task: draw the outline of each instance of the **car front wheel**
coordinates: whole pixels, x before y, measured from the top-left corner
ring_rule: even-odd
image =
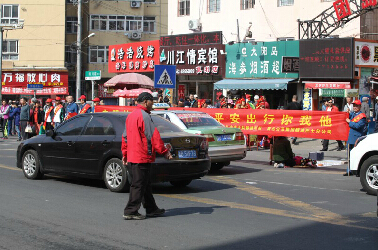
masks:
[[[106,186],[110,191],[115,192],[125,192],[129,191],[130,185],[128,181],[128,172],[126,168],[120,159],[113,158],[108,161],[107,162],[105,166],[103,176],[104,174],[104,181]]]
[[[38,155],[36,151],[34,150],[28,150],[23,154],[22,161],[22,169],[24,174],[26,178],[31,179],[40,179],[43,175],[40,170],[40,164]]]
[[[378,156],[375,155],[370,157],[366,160],[364,162],[361,167],[360,174],[360,180],[361,184],[366,192],[371,195],[377,195],[378,185]]]

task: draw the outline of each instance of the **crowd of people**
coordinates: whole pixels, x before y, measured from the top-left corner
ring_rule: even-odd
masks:
[[[80,102],[79,105],[74,102],[73,96],[67,96],[64,103],[62,98],[58,96],[53,100],[49,98],[45,100],[44,105],[36,98],[32,98],[30,102],[26,97],[22,97],[19,101],[11,101],[3,100],[0,110],[0,122],[2,133],[2,139],[8,139],[8,136],[17,135],[19,141],[25,140],[34,135],[42,134],[46,131],[57,127],[66,120],[78,114],[89,113],[93,111],[91,105],[87,103],[85,94],[79,98]],[[95,97],[92,101],[94,106],[100,105],[100,99]]]

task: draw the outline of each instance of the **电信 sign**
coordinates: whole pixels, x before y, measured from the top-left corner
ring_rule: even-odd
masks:
[[[158,57],[159,59],[159,40],[155,40],[153,41],[149,41],[133,43],[114,45],[109,46],[109,50],[108,71],[112,73],[131,72],[153,72],[156,64],[159,64]]]

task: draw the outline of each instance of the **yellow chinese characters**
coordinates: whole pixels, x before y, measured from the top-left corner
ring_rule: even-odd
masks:
[[[332,126],[332,122],[331,118],[327,115],[328,116],[322,116],[319,122],[320,122],[322,128],[323,127],[330,127]]]
[[[274,115],[269,115],[265,114],[264,117],[264,124],[266,124],[269,119],[269,124],[272,124],[275,118],[274,119]]]
[[[235,114],[230,114],[230,117],[231,123],[239,123],[240,118],[239,115],[240,114],[233,113]]]
[[[224,113],[215,113],[215,118],[218,122],[222,122],[223,119],[224,121],[223,114]]]
[[[304,115],[306,116],[301,116],[300,121],[299,121],[301,126],[308,125],[306,126],[311,126],[311,122],[312,116]]]
[[[293,117],[288,115],[283,115],[283,117],[281,121],[281,125],[288,125],[292,123]]]
[[[250,114],[248,115],[247,116],[247,123],[254,124],[257,122],[256,117],[256,115]]]

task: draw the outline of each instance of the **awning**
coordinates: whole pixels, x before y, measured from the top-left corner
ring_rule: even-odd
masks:
[[[305,89],[351,89],[351,87],[350,82],[304,82],[305,84]]]
[[[293,79],[225,79],[214,83],[214,88],[215,90],[220,89],[226,89],[249,90],[257,90],[261,89],[268,90],[285,90],[287,89],[287,85],[289,82],[295,80]]]

